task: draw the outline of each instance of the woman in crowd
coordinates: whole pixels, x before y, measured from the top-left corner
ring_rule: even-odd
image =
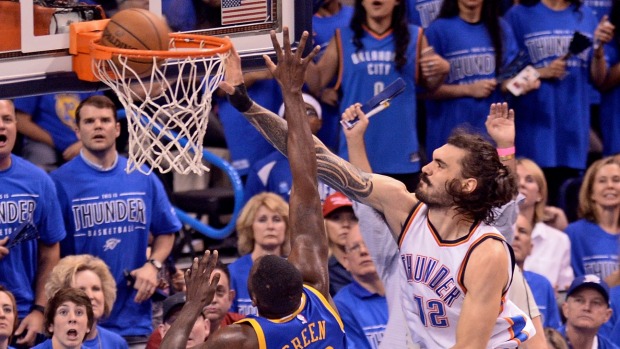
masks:
[[[17,327],[18,321],[16,301],[12,293],[0,285],[0,349],[13,349],[9,346],[14,332]]]
[[[364,103],[398,78],[402,78],[406,84],[405,92],[391,102],[389,111],[381,113],[370,125],[365,136],[369,160],[373,169],[377,173],[388,175],[405,183],[410,191],[414,191],[417,184],[420,162],[416,123],[416,85],[433,89],[440,85],[449,69],[449,64],[438,55],[427,49],[428,45],[420,27],[407,24],[406,1],[391,0],[376,2],[365,0],[355,0],[354,11],[349,27],[338,29],[318,63],[307,73],[308,85],[314,95],[321,95],[322,90],[336,77],[338,81],[335,87],[341,93],[340,106],[341,113],[349,106],[359,102]],[[341,132],[338,155],[348,158],[348,152],[343,134]],[[419,52],[425,52],[421,58]]]
[[[545,222],[548,216],[547,209],[552,209],[559,217],[565,217],[561,209],[546,207],[547,195],[547,185],[544,174],[538,165],[530,159],[522,158],[517,161],[517,173],[519,181],[519,192],[526,197],[519,205],[520,214],[535,224],[531,237],[533,246],[531,253],[525,260],[524,269],[538,273],[546,277],[556,290],[562,291],[568,288],[573,279],[573,272],[570,262],[570,240],[566,234]],[[555,219],[565,221],[565,218]]]
[[[503,102],[502,90],[505,90],[506,79],[503,83],[497,79],[502,69],[517,56],[518,48],[511,28],[504,20],[499,18],[499,2],[495,0],[445,0],[437,19],[432,22],[425,32],[429,42],[436,52],[450,63],[450,72],[445,83],[427,97],[427,132],[426,149],[429,160],[434,150],[445,144],[453,129],[461,125],[472,127],[479,132],[484,132],[487,113],[492,103]],[[524,93],[539,86],[539,80],[533,80],[530,84],[524,85]]]
[[[575,177],[586,167],[589,141],[591,95],[593,91],[589,80],[600,78],[601,70],[599,57],[593,54],[585,39],[584,51],[573,54],[569,53],[570,43],[577,31],[593,41],[599,38],[594,35],[598,22],[591,9],[578,0],[521,0],[519,5],[515,5],[506,13],[505,18],[512,28],[520,50],[527,53],[532,65],[540,73],[541,87],[517,99],[512,104],[518,117],[515,121],[517,130],[516,139],[516,147],[519,155],[530,158],[543,168],[549,187],[549,203],[555,206],[559,187],[565,179]]]
[[[91,302],[84,291],[74,288],[62,288],[49,300],[44,313],[45,325],[45,331],[51,338],[33,348],[37,349],[80,349],[95,321]],[[107,348],[102,345],[101,348]]]
[[[581,219],[571,224],[565,229],[571,241],[571,259],[574,272],[576,277],[586,274],[594,274],[604,279],[619,269],[618,256],[620,245],[620,163],[610,156],[594,162],[587,170],[579,194],[579,215]]]
[[[231,278],[231,289],[235,291],[236,295],[230,311],[245,315],[256,314],[257,310],[253,305],[247,287],[247,282],[251,268],[255,260],[265,255],[275,255],[286,257],[290,251],[290,236],[288,220],[288,205],[278,194],[268,193],[261,193],[251,198],[242,209],[236,224],[238,236],[238,252],[242,256],[229,266]]]
[[[600,112],[601,132],[603,144],[603,155],[608,156],[620,153],[620,120],[617,116],[620,112],[620,22],[620,2],[614,0],[608,22],[603,22],[601,29],[603,35],[602,43],[607,45],[600,45],[594,54],[601,56],[605,63],[604,67],[605,69],[604,73],[605,79],[597,84],[602,93]]]
[[[84,341],[82,348],[97,349],[101,348],[124,349],[128,347],[124,339],[118,335],[98,325],[101,321],[111,313],[116,297],[116,283],[107,266],[101,259],[90,255],[76,255],[63,257],[54,268],[45,286],[46,294],[49,299],[60,290],[67,288],[74,288],[82,290],[89,297],[94,317],[90,330]]]

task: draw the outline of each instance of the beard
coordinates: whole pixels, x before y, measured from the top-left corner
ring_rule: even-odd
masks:
[[[436,186],[431,184],[426,174],[422,173],[420,175],[420,181],[415,191],[416,198],[429,207],[441,207],[452,206],[453,202],[452,197],[448,194],[446,190],[437,190]],[[423,188],[423,183],[427,185]]]

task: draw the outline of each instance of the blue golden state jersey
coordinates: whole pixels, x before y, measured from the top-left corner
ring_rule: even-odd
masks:
[[[297,310],[289,316],[279,319],[268,319],[252,315],[237,322],[239,324],[249,324],[254,330],[257,336],[259,344],[259,349],[296,349],[300,348],[337,349],[347,347],[343,324],[337,312],[320,292],[310,286],[304,285],[301,304]]]

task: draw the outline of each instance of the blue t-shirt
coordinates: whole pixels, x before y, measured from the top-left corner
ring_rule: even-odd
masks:
[[[620,118],[617,116],[620,115],[620,86],[616,86],[609,91],[602,93],[602,101],[600,107],[600,116],[601,130],[603,145],[603,153],[606,157],[620,152]],[[620,57],[617,37],[604,47],[606,59],[609,69],[620,62]]]
[[[281,319],[272,320],[251,315],[244,319],[236,322],[250,324],[256,333],[261,348],[280,348],[284,349],[303,348],[315,349],[332,348],[347,348],[346,339],[342,322],[338,315],[322,294],[310,286],[304,285],[301,303],[300,307],[293,313]]]
[[[407,10],[407,18],[410,23],[419,26],[423,28],[427,28],[431,23],[439,14],[441,7],[443,3],[443,0],[407,0],[406,8]]]
[[[619,349],[620,347],[616,344],[613,343],[609,338],[602,336],[599,334],[597,337],[598,349]],[[566,335],[566,330],[565,326],[561,326],[563,327],[558,328],[558,330],[562,335],[563,336],[567,343],[569,348],[572,349],[573,347],[569,341],[568,337]]]
[[[252,301],[247,286],[250,271],[253,265],[251,254],[247,254],[239,258],[234,262],[229,265],[231,289],[235,291],[236,295],[231,306],[230,311],[242,314],[243,315],[257,315],[257,308],[252,305]]]
[[[313,17],[313,37],[314,45],[321,45],[321,50],[315,58],[316,63],[325,51],[330,41],[334,36],[336,29],[347,27],[350,23],[354,11],[353,7],[343,5],[338,13],[327,17],[323,17],[316,14]],[[339,107],[328,105],[320,102],[322,110],[322,125],[316,136],[330,149],[336,150],[338,147],[340,128],[340,116]],[[336,79],[327,86],[334,86]]]
[[[609,15],[611,10],[613,0],[583,0],[584,4],[591,8],[598,21],[600,21],[604,15]]]
[[[98,257],[105,261],[115,279],[117,286],[117,298],[110,317],[100,325],[121,335],[147,335],[151,333],[151,301],[146,301],[139,304],[134,302],[135,290],[127,286],[124,275],[125,270],[130,271],[142,267],[147,259],[146,254],[149,231],[154,236],[172,234],[181,229],[181,224],[176,216],[159,179],[153,174],[145,175],[138,171],[127,174],[125,171],[127,159],[118,155],[117,165],[109,171],[101,171],[86,163],[81,155],[51,173],[57,188],[67,231],[67,238],[61,242],[61,256],[87,253]]]
[[[589,142],[591,87],[589,70],[592,50],[589,48],[580,54],[571,56],[567,61],[566,76],[562,79],[542,79],[540,88],[514,100],[511,105],[518,116],[515,121],[517,131],[516,136],[517,155],[533,159],[541,168],[566,167],[577,169],[585,169]],[[521,50],[527,52],[534,68],[541,68],[547,66],[554,60],[566,54],[575,31],[578,31],[591,39],[598,23],[590,8],[583,6],[576,12],[574,4],[561,11],[552,10],[541,2],[533,6],[514,5],[507,13],[505,17],[511,26]]]
[[[574,271],[575,277],[587,274],[594,274],[604,279],[615,271],[619,269],[619,261],[618,252],[620,248],[620,235],[606,233],[598,224],[582,219],[568,225],[565,231],[568,235],[571,243],[571,264]]]
[[[460,16],[449,18],[439,18],[434,21],[425,32],[428,39],[429,45],[433,46],[436,52],[450,63],[450,72],[445,83],[451,85],[461,85],[470,84],[480,80],[496,78],[496,53],[487,27],[482,23],[473,24],[464,21]],[[468,125],[479,133],[486,133],[485,123],[491,103],[504,101],[499,85],[492,94],[485,98],[465,97],[427,101],[427,136],[426,149],[428,158],[432,159],[432,152],[445,144],[453,129],[459,126]],[[500,25],[502,32],[502,66],[506,65],[517,56],[518,48],[511,29],[506,22],[500,19]]]
[[[62,152],[71,145],[78,141],[75,131],[76,126],[75,119],[75,112],[80,102],[85,99],[93,95],[99,95],[102,93],[59,93],[39,96],[18,98],[14,100],[15,108],[31,116],[33,122],[49,133],[52,138],[56,150]]]
[[[51,338],[33,347],[32,349],[53,349],[52,343],[52,339]]]
[[[612,342],[616,343],[620,343],[620,333],[617,333],[617,330],[620,330],[620,286],[615,286],[610,289],[610,306],[612,310],[612,314],[609,320],[600,327],[598,333],[604,336],[609,338]]]
[[[418,36],[421,28],[409,24],[410,39],[406,52],[407,62],[401,71],[397,70],[394,60],[395,54],[395,41],[392,29],[380,36],[365,29],[361,41],[364,47],[358,51],[353,42],[354,32],[349,28],[340,29],[339,39],[342,50],[340,66],[342,97],[340,104],[341,112],[354,103],[364,103],[374,96],[399,77],[405,81],[406,87],[403,93],[390,102],[390,107],[376,115],[370,123],[364,136],[370,164],[374,172],[384,174],[401,174],[414,173],[420,171],[420,162],[416,120],[416,59]],[[348,160],[348,150],[344,134],[341,130],[339,148],[339,155]]]
[[[231,158],[231,164],[238,172],[241,176],[246,175],[253,164],[257,161],[263,158],[276,149],[246,120],[244,116],[231,105],[226,98],[219,98],[218,101],[220,119],[222,123],[226,140]],[[254,102],[275,113],[278,111],[282,103],[282,95],[279,87],[277,83],[273,78],[266,80],[259,80],[246,89],[248,94]]]
[[[530,287],[536,303],[541,313],[544,327],[558,328],[562,324],[556,299],[553,287],[549,281],[542,275],[529,271],[524,270],[522,274]]]
[[[128,349],[128,345],[126,341],[119,335],[100,326],[97,326],[97,331],[98,333],[96,337],[90,340],[86,340],[83,342],[82,349],[103,349],[101,348],[110,349]]]
[[[378,349],[384,334],[388,319],[388,308],[386,298],[375,293],[371,293],[364,288],[354,280],[348,285],[342,288],[334,297],[334,301],[344,324],[347,340],[348,348],[357,348]]]
[[[277,194],[282,197],[285,201],[289,201],[292,184],[292,176],[288,159],[283,154],[278,151],[274,152],[257,162],[251,169],[248,175],[245,186],[244,198],[246,202],[255,195],[264,192],[271,192]],[[335,191],[326,184],[319,180],[318,185],[319,196],[323,203],[324,199]]]
[[[7,237],[23,222],[31,220],[37,228],[41,242],[47,245],[55,244],[65,238],[65,232],[55,186],[51,179],[45,172],[29,162],[15,155],[11,155],[11,166],[7,169],[0,172],[0,239]],[[19,317],[22,319],[28,315],[35,299],[35,289],[37,270],[38,240],[31,240],[19,244],[11,249],[9,254],[0,260],[0,284],[12,292],[16,298]]]

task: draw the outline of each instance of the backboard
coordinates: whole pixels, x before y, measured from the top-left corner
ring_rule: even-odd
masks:
[[[76,92],[106,89],[105,84],[80,81],[72,69],[72,58],[69,52],[69,24],[76,21],[80,22],[97,19],[105,16],[103,8],[92,6],[78,8],[65,6],[72,0],[35,0],[36,4],[31,0],[0,0],[0,99],[60,92]],[[312,14],[312,2],[301,0],[129,0],[118,2],[124,4],[132,3],[145,5],[152,12],[164,15],[174,31],[220,36],[229,36],[241,56],[244,70],[256,69],[264,66],[263,54],[273,54],[269,31],[275,30],[281,42],[283,26],[288,26],[297,43],[304,29],[311,32]],[[114,14],[108,8],[107,15]],[[86,0],[94,4],[96,0]]]

